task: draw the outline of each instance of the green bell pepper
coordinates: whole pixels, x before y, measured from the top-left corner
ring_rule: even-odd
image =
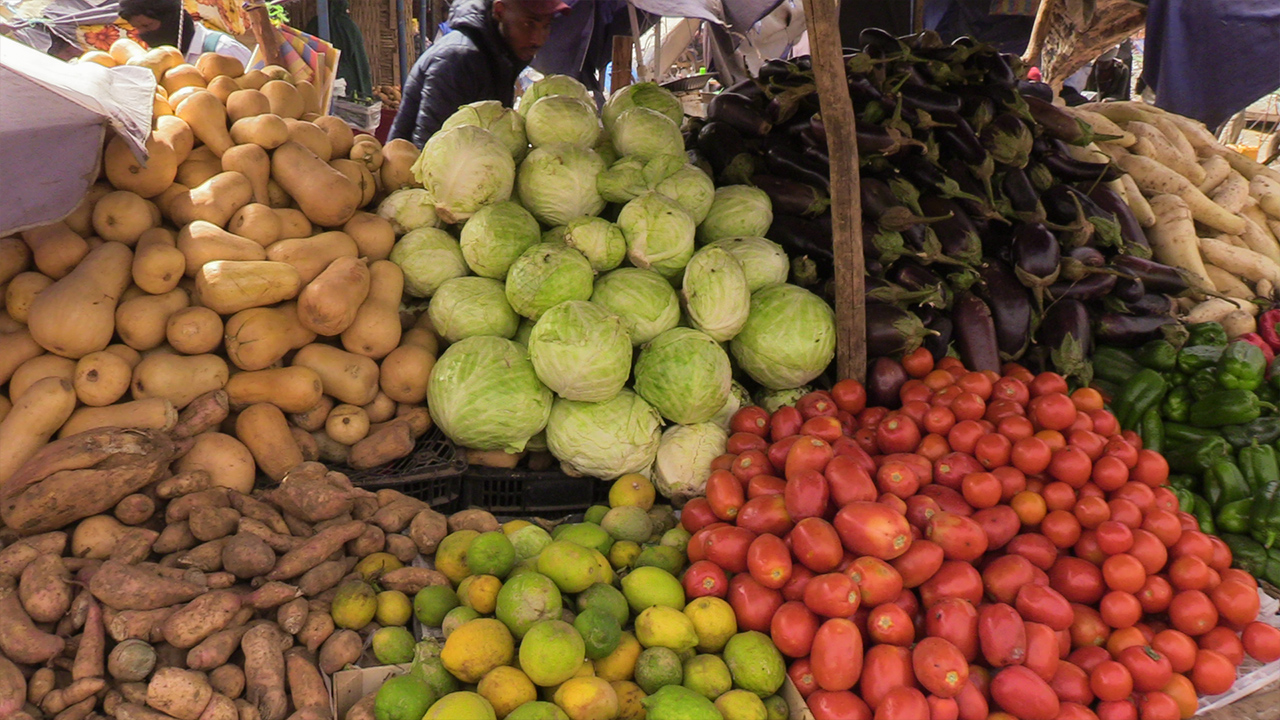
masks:
[[[1187,488],[1173,486],[1171,490],[1179,500],[1179,510],[1183,512],[1193,512],[1195,504],[1194,500],[1195,496],[1193,492]]]
[[[1165,450],[1164,454],[1172,472],[1199,475],[1206,473],[1213,464],[1220,460],[1232,458],[1232,449],[1225,439],[1215,436],[1196,443],[1173,444]]]
[[[1178,350],[1165,339],[1151,341],[1143,345],[1137,352],[1136,360],[1142,366],[1162,372],[1169,372],[1176,369]]]
[[[1269,582],[1275,585],[1280,582],[1280,548],[1269,548],[1267,551],[1268,560],[1264,578]]]
[[[1254,391],[1258,396],[1261,401],[1273,404],[1280,404],[1280,391],[1268,383],[1264,383]]]
[[[1167,421],[1184,423],[1188,420],[1189,408],[1194,400],[1190,390],[1185,386],[1174,387],[1167,393],[1161,405],[1161,416]]]
[[[1240,534],[1224,533],[1221,537],[1231,550],[1235,566],[1257,577],[1265,575],[1268,557],[1266,548],[1252,538]]]
[[[1200,484],[1198,478],[1192,475],[1183,473],[1173,473],[1169,475],[1168,483],[1175,491],[1182,490],[1193,493],[1197,490]]]
[[[1203,496],[1195,495],[1195,501],[1194,508],[1192,512],[1196,519],[1201,532],[1209,534],[1216,534],[1216,528],[1213,517],[1213,512],[1208,501]]]
[[[1142,418],[1148,410],[1158,407],[1168,389],[1168,384],[1160,374],[1150,369],[1143,369],[1128,380],[1120,394],[1112,404],[1112,409],[1123,428],[1132,430],[1137,428]]]
[[[1156,406],[1151,406],[1141,417],[1137,431],[1143,442],[1143,447],[1158,453],[1163,450],[1165,443],[1165,433],[1162,419],[1159,410]]]
[[[1203,369],[1215,367],[1226,349],[1222,347],[1202,345],[1185,347],[1179,351],[1177,361],[1178,371],[1187,374],[1194,374]]]
[[[1266,360],[1261,349],[1252,343],[1238,341],[1229,344],[1223,352],[1217,364],[1218,380],[1221,387],[1228,390],[1254,390],[1263,382],[1267,368]]]
[[[1250,534],[1252,538],[1267,548],[1274,546],[1280,539],[1280,487],[1280,482],[1273,481],[1255,496],[1255,501],[1250,514]]]
[[[1221,324],[1217,322],[1194,323],[1188,327],[1188,338],[1185,345],[1209,345],[1224,348],[1227,344],[1227,336],[1225,330]]]
[[[1227,505],[1251,496],[1252,491],[1238,466],[1232,461],[1228,459],[1218,459],[1208,469],[1204,477],[1205,496],[1214,510],[1220,510]]]
[[[1280,439],[1280,416],[1272,416],[1268,417],[1261,417],[1251,422],[1239,425],[1231,425],[1221,428],[1221,434],[1235,448],[1244,448],[1255,442],[1266,445],[1273,443]]]
[[[1260,417],[1264,406],[1252,391],[1240,389],[1214,391],[1205,395],[1194,402],[1190,408],[1188,418],[1189,424],[1200,427],[1218,427],[1248,423]]]
[[[1186,385],[1191,394],[1194,399],[1198,399],[1207,395],[1220,389],[1217,382],[1217,374],[1215,368],[1209,367],[1198,371],[1190,377]]]
[[[1196,444],[1213,437],[1221,437],[1221,433],[1217,429],[1195,427],[1182,423],[1167,421],[1165,425],[1165,441],[1171,445]]]
[[[1143,369],[1129,354],[1118,348],[1102,346],[1096,348],[1090,360],[1094,370],[1094,377],[1113,383],[1122,384],[1134,375]]]
[[[1228,503],[1219,509],[1215,517],[1215,525],[1220,532],[1239,533],[1245,533],[1249,531],[1250,527],[1251,508],[1254,502],[1250,497],[1240,500]]]
[[[1274,449],[1269,445],[1263,445],[1256,442],[1238,451],[1237,463],[1248,484],[1255,494],[1261,494],[1269,484],[1280,481],[1280,462]]]

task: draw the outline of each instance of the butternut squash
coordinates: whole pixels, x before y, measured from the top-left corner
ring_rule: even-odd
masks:
[[[93,234],[92,220],[93,210],[99,199],[115,189],[107,182],[97,182],[90,187],[75,209],[63,221],[71,230],[82,237]],[[4,260],[0,257],[0,278],[3,277]],[[1,248],[4,241],[0,241]],[[4,255],[1,251],[0,256]]]
[[[60,438],[99,428],[112,427],[158,430],[168,432],[176,425],[178,417],[177,411],[169,400],[162,398],[151,398],[100,407],[82,407],[74,411],[58,433]]]
[[[132,377],[132,365],[118,354],[105,350],[86,355],[77,362],[72,382],[78,399],[86,406],[99,407],[110,405],[120,400],[129,389]]]
[[[120,65],[128,64],[133,58],[142,56],[147,52],[140,44],[128,37],[121,37],[113,42],[109,49],[110,56]]]
[[[152,71],[158,83],[167,71],[182,64],[184,59],[181,53],[171,46],[162,46],[138,53],[122,64],[144,67]]]
[[[153,97],[153,117],[173,116],[173,110],[167,99],[158,92]]]
[[[340,402],[361,406],[370,403],[378,393],[378,365],[371,359],[327,345],[312,343],[298,350],[292,361],[293,366],[309,367],[320,376],[325,394],[332,396]]]
[[[275,209],[293,208],[296,209],[293,199],[285,191],[274,178],[268,181],[268,205]]]
[[[131,388],[134,399],[158,397],[167,399],[180,410],[201,394],[223,388],[228,380],[229,372],[226,362],[222,358],[212,354],[185,356],[167,353],[154,353],[146,356],[133,370]]]
[[[363,258],[342,257],[336,259],[298,294],[298,316],[304,326],[322,336],[332,337],[340,334],[351,325],[361,304],[367,296],[370,285],[370,275],[367,263]]]
[[[238,144],[255,144],[267,150],[275,149],[289,140],[288,128],[283,119],[277,115],[268,113],[246,117],[236,121],[230,128],[230,135],[233,141]]]
[[[427,395],[428,379],[435,362],[435,356],[424,348],[412,345],[403,345],[390,352],[382,361],[380,367],[380,384],[383,392],[398,403],[414,404],[423,402]]]
[[[358,257],[358,248],[351,237],[340,231],[329,231],[309,237],[288,239],[278,241],[266,249],[267,259],[292,265],[298,270],[303,285],[310,283],[332,262],[340,257]]]
[[[273,208],[280,222],[280,232],[279,239],[284,240],[298,238],[306,238],[312,235],[313,228],[310,221],[302,211],[290,208]]]
[[[6,482],[21,466],[41,449],[70,416],[75,407],[76,395],[70,382],[63,378],[49,377],[37,381],[18,398],[0,425],[0,447],[4,448],[4,452],[0,452],[0,494],[9,495],[3,491]]]
[[[0,283],[6,283],[30,268],[32,259],[31,249],[18,237],[0,238]]]
[[[253,491],[256,470],[253,456],[247,447],[234,437],[218,432],[206,432],[194,436],[192,449],[177,460],[174,467],[176,474],[183,474],[201,470],[209,473],[213,487],[224,487],[247,495]]]
[[[401,336],[399,310],[403,289],[403,274],[398,266],[388,260],[377,260],[369,266],[370,284],[368,294],[356,313],[354,321],[341,334],[343,347],[350,352],[380,360],[398,346]]]
[[[326,434],[335,441],[347,445],[352,445],[368,436],[370,424],[369,418],[362,408],[347,404],[340,404],[333,409],[326,420],[325,429]]]
[[[167,146],[173,151],[175,167],[174,171],[176,179],[176,166],[187,159],[194,147],[194,134],[186,122],[176,116],[170,115],[156,118],[155,127],[152,133],[152,138]]]
[[[270,103],[266,96],[256,89],[241,89],[230,94],[226,101],[228,119],[233,123],[245,118],[270,113]]]
[[[339,227],[346,223],[358,208],[362,199],[361,190],[344,175],[330,166],[300,143],[286,142],[275,150],[272,157],[272,176],[293,199],[312,222],[325,227]]]
[[[20,235],[31,251],[34,264],[39,271],[56,280],[63,278],[85,258],[90,250],[84,238],[74,232],[64,223],[58,222],[24,231]]]
[[[316,334],[302,326],[298,319],[295,303],[286,303],[274,308],[253,308],[237,313],[226,322],[224,341],[226,354],[235,366],[243,370],[260,370],[270,367],[281,360],[289,352],[315,341]]]
[[[52,279],[38,272],[24,272],[13,278],[5,288],[4,299],[5,310],[14,319],[25,324],[27,321],[30,305],[38,294],[53,283]]]
[[[105,67],[115,67],[119,65],[110,54],[100,50],[93,50],[83,54],[78,58],[77,62],[82,63],[93,63],[101,65]]]
[[[287,472],[303,462],[301,451],[293,437],[283,413],[275,405],[268,403],[258,403],[247,408],[237,417],[235,425],[236,435],[248,448],[261,471],[275,482],[281,481]]]
[[[272,64],[270,65],[265,65],[262,69],[263,74],[270,80],[282,80],[292,85],[294,81],[290,72],[285,67],[278,65]]]
[[[241,77],[237,78],[237,82],[242,88],[251,89],[259,89],[270,79],[260,69],[253,69],[245,72]]]
[[[215,155],[207,146],[200,146],[193,149],[186,159],[179,165],[175,179],[175,182],[188,188],[199,186],[222,171],[220,156]]]
[[[387,421],[394,417],[396,412],[397,404],[394,400],[390,399],[386,394],[380,391],[375,397],[372,402],[362,407],[371,423],[379,423]]]
[[[439,342],[437,337],[428,329],[419,327],[415,327],[403,332],[400,341],[400,345],[411,345],[421,347],[434,355],[438,353]]]
[[[303,145],[327,163],[332,157],[332,146],[328,135],[324,130],[312,123],[291,119],[284,119],[289,134],[288,139]]]
[[[186,259],[182,252],[176,248],[176,240],[172,232],[163,228],[153,228],[144,232],[139,238],[135,246],[131,272],[134,284],[149,294],[160,295],[168,292],[176,287],[185,270]]]
[[[377,191],[377,182],[373,174],[362,164],[348,159],[337,158],[331,161],[330,165],[341,172],[354,184],[361,190],[361,199],[359,207],[364,207],[370,203]]]
[[[354,141],[354,134],[350,126],[346,122],[335,116],[329,115],[315,119],[314,124],[324,130],[329,137],[331,148],[331,157],[348,157]]]
[[[191,188],[179,182],[175,182],[171,186],[158,196],[152,200],[161,212],[164,218],[171,218],[170,209],[175,199],[180,196],[186,196]],[[211,173],[208,177],[212,177],[216,172]],[[204,148],[197,148],[198,151]]]
[[[394,139],[386,143],[382,150],[383,156],[383,161],[380,172],[383,191],[387,193],[406,187],[411,187],[419,185],[412,171],[412,166],[421,152],[412,142],[402,139]]]
[[[197,138],[216,155],[220,156],[234,144],[227,130],[227,113],[222,103],[210,92],[197,92],[176,105],[174,113],[188,124]]]
[[[370,136],[365,138],[357,138],[349,155],[349,159],[359,162],[372,172],[379,172],[384,161],[382,146],[376,139]]]
[[[269,306],[297,296],[301,286],[297,269],[286,263],[267,261],[212,261],[203,265],[196,275],[195,303],[223,315],[229,315],[249,308]]]
[[[27,361],[43,354],[44,350],[33,338],[30,332],[26,327],[12,332],[0,334],[0,384],[8,382],[17,368]]]
[[[186,291],[180,288],[176,288],[162,295],[144,295],[121,303],[116,310],[116,329],[122,341],[128,346],[140,351],[145,351],[161,346],[166,341],[166,331],[169,317],[179,310],[189,306],[190,299]]]
[[[127,191],[116,191],[103,196],[94,207],[93,216],[93,226],[95,233],[105,241],[122,243],[131,246],[135,244],[143,232],[159,225],[159,210],[154,204],[133,192]]]
[[[161,78],[161,84],[172,98],[179,90],[189,87],[203,89],[207,87],[207,82],[193,65],[184,63],[175,66],[165,71]]]
[[[177,247],[185,257],[185,275],[193,278],[206,263],[218,260],[265,260],[267,256],[266,250],[260,245],[252,240],[228,232],[213,223],[197,220],[184,227],[178,235]]]
[[[146,162],[137,161],[127,143],[117,134],[107,144],[104,156],[105,173],[112,185],[118,189],[132,192],[144,198],[149,198],[160,194],[175,180],[179,160],[174,149],[153,134],[146,142]]]
[[[209,81],[207,88],[208,91],[213,94],[225,105],[232,93],[240,91],[239,85],[231,78],[224,75],[220,75]]]
[[[242,76],[245,70],[244,64],[238,59],[230,56],[205,52],[197,60],[195,67],[206,82],[212,82],[216,77],[223,76],[233,79]]]
[[[114,316],[117,302],[131,281],[132,251],[124,244],[108,242],[89,253],[73,271],[41,292],[32,303],[27,320],[33,338],[49,351],[74,359],[105,348],[109,344],[115,329]]]
[[[5,334],[18,331],[19,330],[25,328],[25,324],[14,319],[2,308],[0,308],[0,334]]]
[[[271,169],[269,156],[263,148],[254,143],[233,146],[223,156],[221,162],[222,171],[238,171],[249,180],[252,192],[253,202],[266,205],[269,200],[268,185]]]
[[[395,232],[389,221],[373,213],[358,211],[342,228],[356,243],[359,255],[366,258],[371,262],[387,259],[395,243]]]
[[[275,210],[264,204],[253,202],[239,209],[229,222],[227,229],[231,232],[259,243],[265,248],[278,240],[281,228],[280,218]]]
[[[12,408],[12,404],[7,397],[0,396],[0,422],[2,422]]]
[[[104,352],[111,353],[126,361],[131,371],[142,359],[141,353],[121,343],[115,343],[107,347]]]
[[[232,409],[237,411],[258,403],[270,403],[287,413],[299,413],[308,411],[319,404],[323,394],[320,377],[310,368],[297,366],[236,373],[231,376],[225,388]]]
[[[209,308],[196,306],[181,309],[170,316],[166,326],[166,339],[171,347],[181,354],[194,355],[213,352],[221,346],[224,330],[223,321],[217,313]]]
[[[308,432],[314,432],[323,429],[328,415],[336,403],[333,399],[327,396],[322,396],[319,402],[313,407],[301,413],[291,413],[288,418],[292,424]]]
[[[56,377],[72,381],[74,377],[76,361],[53,354],[44,354],[26,361],[16,369],[9,383],[8,393],[11,401],[15,401],[31,386],[36,382],[47,377]]]
[[[306,81],[300,81],[294,86],[302,100],[303,104],[303,115],[314,114],[318,116],[325,110],[321,107],[322,100],[319,91],[312,82]]]
[[[233,171],[219,173],[200,185],[192,188],[186,193],[177,195],[169,205],[169,215],[175,224],[180,226],[199,220],[205,221],[224,228],[235,212],[252,200],[253,188],[248,178],[242,173]]]

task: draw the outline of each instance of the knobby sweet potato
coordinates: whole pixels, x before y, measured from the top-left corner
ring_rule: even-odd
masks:
[[[247,683],[246,690],[246,699],[255,706],[262,720],[283,720],[287,714],[288,699],[285,687],[285,664],[278,631],[273,624],[262,624],[253,627],[246,633],[241,642],[244,658],[244,669]]]
[[[266,577],[270,580],[284,580],[299,576],[322,562],[348,542],[360,536],[364,532],[365,522],[353,521],[323,530],[283,556],[272,571]]]
[[[174,667],[162,667],[155,672],[147,687],[147,705],[153,709],[167,714],[179,720],[198,720],[212,698],[213,691],[204,674]]]
[[[114,561],[107,561],[94,575],[89,585],[90,592],[101,602],[116,610],[149,610],[163,608],[191,600],[205,592],[206,587],[192,582],[165,577],[153,566],[145,565],[130,566]]]
[[[219,590],[206,593],[174,612],[165,622],[163,630],[167,642],[177,648],[186,649],[192,648],[211,635],[225,628],[241,608],[241,595],[229,590]]]
[[[23,607],[13,584],[11,580],[0,583],[0,655],[22,664],[35,665],[43,664],[61,653],[65,646],[65,640],[57,636],[44,632],[35,626]]]

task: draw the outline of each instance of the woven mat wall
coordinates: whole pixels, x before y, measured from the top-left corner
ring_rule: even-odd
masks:
[[[395,0],[350,0],[350,14],[362,33],[374,85],[400,85],[396,27]],[[305,27],[316,15],[316,0],[300,0],[286,5],[290,18],[290,24],[299,28]]]

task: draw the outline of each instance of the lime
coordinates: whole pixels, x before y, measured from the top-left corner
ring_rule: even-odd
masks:
[[[605,658],[616,648],[621,638],[622,629],[614,616],[599,608],[588,608],[577,616],[573,624],[583,639],[586,650],[586,657],[593,660]]]
[[[677,685],[668,685],[647,697],[642,701],[648,712],[647,716],[649,720],[721,720],[720,714],[710,700],[687,688]]]
[[[725,720],[768,720],[768,713],[764,702],[755,694],[745,690],[735,689],[724,693],[714,700],[714,704]]]
[[[625,540],[614,542],[608,553],[608,557],[611,567],[615,570],[623,570],[631,567],[642,552],[641,548],[636,542]]]
[[[635,681],[645,693],[650,694],[667,685],[681,685],[683,678],[683,665],[675,652],[667,648],[655,647],[643,651],[636,660],[634,674]]]
[[[463,584],[459,585],[458,592],[459,598],[463,605],[473,608],[482,615],[488,615],[494,612],[497,597],[503,583],[494,575],[472,575],[465,579]]]
[[[414,659],[415,640],[411,632],[403,626],[382,627],[373,634],[371,642],[374,654],[379,663],[386,665],[408,663]]]
[[[769,636],[759,632],[749,631],[734,635],[726,644],[723,651],[724,659],[731,672],[735,686],[755,693],[762,698],[775,694],[785,681],[785,661]]]
[[[679,522],[674,510],[670,505],[659,505],[651,508],[648,513],[652,524],[653,532],[659,536],[669,530],[678,526]]]
[[[509,537],[514,533],[519,530],[532,525],[529,521],[520,519],[515,519],[502,524],[501,528],[504,534],[505,534]]]
[[[682,526],[677,526],[661,534],[660,544],[664,546],[672,547],[683,553],[687,552],[688,543],[691,538],[691,534]]]
[[[457,595],[451,587],[443,585],[423,587],[414,597],[413,606],[414,615],[422,625],[429,627],[440,627],[447,613],[461,604]]]
[[[519,575],[509,579],[498,593],[496,604],[496,617],[507,625],[516,638],[523,638],[532,626],[544,620],[560,618],[562,606],[562,596],[554,582],[547,576],[534,572]]]
[[[402,568],[404,564],[395,556],[386,552],[377,552],[369,555],[359,561],[354,569],[367,582],[373,582],[385,573]]]
[[[516,560],[516,552],[512,543],[504,533],[495,531],[481,534],[474,539],[467,549],[465,556],[468,569],[473,575],[491,575],[501,579],[512,570]]]
[[[558,620],[545,620],[532,626],[522,640],[519,651],[520,666],[537,686],[550,687],[566,681],[581,669],[585,658],[585,646],[582,638],[573,626]]]
[[[374,708],[374,715],[377,720],[420,720],[435,700],[435,695],[425,681],[413,674],[406,674],[388,679],[377,691]]]
[[[585,522],[560,526],[560,533],[555,536],[555,540],[572,542],[587,548],[592,548],[603,554],[607,554],[613,542],[613,538],[600,525]]]
[[[767,720],[787,720],[790,716],[790,708],[785,698],[780,695],[773,695],[764,699],[763,703],[765,707]]]
[[[715,699],[732,688],[733,682],[730,672],[726,664],[719,656],[708,654],[700,654],[686,661],[683,666],[683,685],[711,700]]]
[[[587,509],[584,515],[584,522],[599,525],[609,510],[609,506],[599,505],[593,505]]]
[[[623,505],[609,510],[600,523],[601,527],[616,541],[627,540],[638,543],[647,541],[653,530],[652,523],[649,516],[645,510],[637,506],[629,505]]]
[[[441,626],[446,640],[453,631],[463,624],[481,617],[479,613],[471,607],[460,606],[451,610],[447,613],[442,621]]]
[[[678,575],[683,569],[686,556],[683,552],[673,547],[652,544],[645,546],[633,563],[633,567],[659,567],[674,576]]]
[[[626,626],[630,617],[629,608],[626,598],[619,590],[611,585],[603,583],[596,583],[577,595],[576,604],[578,611],[582,612],[588,608],[599,608],[612,615],[620,626]]]
[[[669,572],[657,567],[638,567],[622,579],[622,590],[628,601],[633,612],[638,613],[653,605],[663,605],[681,611],[685,605],[684,591],[679,581]]]
[[[562,593],[575,593],[583,591],[595,583],[609,580],[609,574],[604,573],[592,551],[576,543],[563,540],[556,540],[548,545],[539,555],[537,563],[539,571],[553,580]]]
[[[505,720],[570,720],[563,710],[550,702],[534,701],[522,705],[507,716]]]
[[[596,675],[610,681],[630,680],[634,675],[636,663],[638,658],[642,651],[642,647],[631,632],[624,631],[616,648],[605,658],[593,661],[593,667]]]
[[[510,533],[509,538],[513,545],[518,560],[526,560],[530,558],[536,558],[543,549],[552,542],[552,535],[542,528],[535,525],[527,525]]]
[[[692,621],[680,611],[666,606],[656,605],[643,611],[636,619],[635,628],[636,637],[644,647],[662,646],[677,651],[694,648],[699,641]]]
[[[355,630],[360,630],[372,621],[376,613],[378,605],[376,592],[370,585],[360,580],[351,580],[339,586],[332,602],[330,612],[335,625],[340,628]]]
[[[434,562],[436,569],[442,573],[456,586],[465,577],[472,574],[466,562],[466,556],[470,545],[479,534],[473,530],[460,530],[445,537],[437,546],[434,556]]]
[[[645,694],[641,688],[633,682],[624,680],[611,682],[619,701],[618,720],[646,720],[646,711],[642,703]]]

